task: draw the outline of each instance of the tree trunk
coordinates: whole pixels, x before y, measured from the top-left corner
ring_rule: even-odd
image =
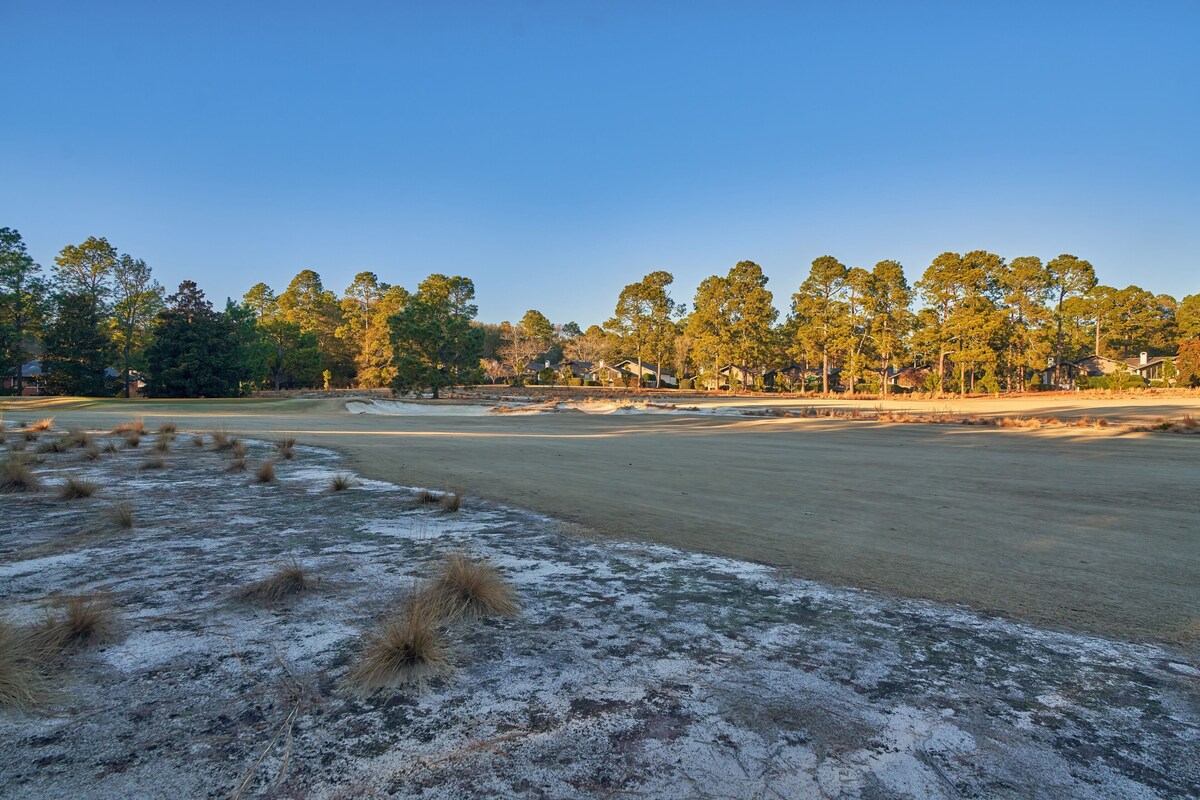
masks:
[[[823,371],[822,378],[822,388],[823,394],[828,395],[829,390],[828,385],[828,374],[829,376],[828,363],[827,350],[823,348],[822,353],[822,367]]]

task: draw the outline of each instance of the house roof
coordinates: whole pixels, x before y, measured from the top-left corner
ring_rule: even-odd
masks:
[[[643,370],[653,373],[657,372],[655,365],[633,359],[624,359],[620,361],[615,365],[619,368],[627,364],[637,364],[641,366]],[[674,373],[670,370],[665,369],[661,371],[662,376],[674,377]]]

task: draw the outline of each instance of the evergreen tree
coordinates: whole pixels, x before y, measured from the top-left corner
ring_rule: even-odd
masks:
[[[170,397],[231,397],[240,394],[239,380],[242,366],[239,355],[242,349],[236,326],[226,315],[216,312],[193,281],[183,281],[176,293],[167,298],[167,308],[158,315],[154,328],[154,340],[145,353],[148,373],[146,391],[149,396]]]
[[[115,384],[105,376],[113,355],[109,339],[101,327],[93,296],[85,293],[58,294],[55,299],[53,319],[45,334],[42,362],[47,387],[51,393],[94,397],[107,396],[113,393]]]
[[[389,319],[396,372],[393,385],[400,393],[430,389],[436,399],[441,389],[478,380],[483,333],[472,321],[478,308],[471,302],[474,298],[474,285],[470,279],[434,274],[421,283],[417,291],[402,310]]]
[[[37,334],[45,318],[49,296],[48,285],[40,276],[41,267],[29,255],[20,234],[12,228],[0,228],[0,374],[13,374],[15,381],[15,393],[21,394],[24,382],[23,365],[33,350]]]

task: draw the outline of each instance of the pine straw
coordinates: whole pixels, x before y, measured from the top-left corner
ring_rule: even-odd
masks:
[[[115,629],[115,615],[110,605],[105,600],[92,596],[76,595],[65,598],[61,604],[59,617],[51,616],[43,624],[42,629],[49,641],[56,642],[59,648],[84,647],[102,643],[110,639]]]
[[[338,474],[333,476],[330,482],[330,489],[334,492],[339,492],[351,488],[355,483],[353,476],[348,474]]]
[[[427,592],[412,595],[407,601],[401,614],[388,617],[381,622],[378,631],[367,636],[362,654],[347,676],[351,685],[364,692],[416,683],[448,674],[452,666],[450,645],[441,626],[447,616],[444,609],[439,606],[437,597]]]
[[[49,699],[48,662],[58,650],[42,630],[19,627],[0,617],[0,708],[29,709]]]
[[[274,462],[269,460],[262,462],[255,471],[254,476],[257,483],[270,483],[276,481]]]
[[[271,575],[244,587],[235,594],[237,598],[244,601],[265,603],[269,604],[281,602],[291,596],[308,590],[310,586],[302,566],[294,559],[280,568]]]
[[[73,476],[67,476],[64,482],[59,489],[59,497],[64,500],[83,499],[93,496],[100,489],[100,484],[90,481],[80,479]]]
[[[25,456],[17,454],[11,454],[0,467],[0,493],[35,492],[41,490],[41,482],[33,472]]]
[[[135,523],[134,516],[134,509],[132,503],[128,501],[120,501],[112,506],[108,513],[110,522],[122,530],[129,530],[133,528]]]
[[[489,615],[516,616],[520,610],[520,603],[517,594],[495,567],[488,563],[474,560],[463,553],[452,553],[446,557],[441,569],[428,590],[435,600],[434,605],[444,611],[448,619]]]

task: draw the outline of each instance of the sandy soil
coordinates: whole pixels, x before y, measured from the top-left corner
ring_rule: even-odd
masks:
[[[766,566],[635,542],[596,541],[553,519],[471,497],[456,515],[417,504],[415,490],[367,479],[337,494],[327,488],[347,462],[334,452],[301,445],[267,486],[225,469],[232,458],[180,436],[161,469],[143,470],[147,446],[86,460],[79,450],[43,453],[36,469],[49,490],[70,474],[100,483],[96,497],[64,501],[52,491],[3,496],[7,527],[0,531],[0,615],[19,623],[35,623],[59,595],[84,592],[105,596],[117,615],[116,635],[91,647],[71,648],[57,660],[54,698],[33,712],[0,712],[0,794],[15,798],[377,798],[609,797],[716,798],[824,797],[869,800],[980,798],[1173,798],[1190,796],[1200,782],[1200,702],[1196,661],[1169,648],[1053,632],[936,604],[825,586]],[[370,629],[435,569],[442,554],[463,550],[495,564],[523,598],[518,617],[464,620],[446,626],[455,671],[425,684],[363,695],[349,688],[346,675]],[[293,558],[305,566],[311,589],[286,602],[266,605],[235,599],[235,591]],[[122,498],[133,502],[136,526],[129,532],[104,524],[104,510]],[[250,441],[250,464],[276,456],[270,444]]]
[[[843,420],[564,414],[465,417],[349,415],[342,399],[226,402],[6,402],[8,418],[55,414],[62,423],[109,427],[134,415],[153,423],[170,418],[186,429],[224,428],[258,434],[287,432],[347,454],[356,470],[370,477],[410,485],[461,487],[471,494],[547,513],[619,538],[651,540],[692,550],[778,565],[806,578],[971,606],[1052,627],[1129,639],[1171,642],[1193,650],[1200,642],[1200,536],[1197,531],[1200,488],[1200,438],[1109,429],[1001,430],[935,425],[897,425]],[[1084,413],[1118,423],[1200,413],[1198,398],[1035,398],[940,402],[903,407],[1030,415]]]

